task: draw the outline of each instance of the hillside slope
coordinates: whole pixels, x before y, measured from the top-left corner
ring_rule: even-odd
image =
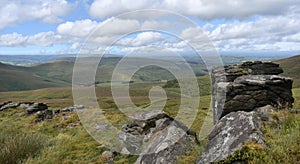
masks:
[[[0,91],[8,91],[29,90],[42,88],[55,87],[64,86],[61,84],[56,82],[52,82],[52,81],[43,77],[41,77],[29,71],[28,67],[23,67],[8,65],[0,63],[0,85],[1,83]]]
[[[53,87],[58,87],[71,86],[72,82],[72,77],[75,58],[69,57],[71,58],[63,58],[49,62],[36,65],[30,67],[26,67],[9,65],[1,63],[0,66],[0,78],[1,86],[0,91],[13,91],[30,90]],[[134,75],[131,80],[137,82],[151,82],[163,80],[171,80],[175,78],[170,72],[154,65],[150,65],[148,66],[139,68],[139,69]],[[115,67],[122,58],[120,57],[106,57],[101,59],[101,61],[98,67],[95,79],[95,83],[97,84],[110,82]],[[200,63],[190,62],[188,61],[197,76],[201,76],[207,74],[204,66]],[[172,60],[166,61],[175,64],[180,68],[184,63]],[[130,62],[134,62],[144,60],[146,60],[142,58],[130,58]],[[116,75],[122,77],[125,75],[120,73]],[[133,66],[129,69],[135,69]],[[91,59],[87,60],[91,62]]]
[[[294,83],[293,87],[296,88],[300,88],[300,55],[299,55],[279,60],[273,62],[280,64],[280,66],[284,71],[285,72],[281,74],[288,77],[292,77],[294,79]]]

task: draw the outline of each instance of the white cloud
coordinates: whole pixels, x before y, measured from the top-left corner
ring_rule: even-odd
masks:
[[[70,22],[70,21],[63,23],[59,25],[58,24],[57,31],[59,34],[72,36],[79,37],[84,37],[86,36],[95,29],[98,25],[98,23],[89,19],[84,19],[86,20],[78,20],[74,22]]]
[[[102,19],[108,18],[125,12],[143,9],[162,9],[169,10],[183,14],[191,16],[195,16],[201,19],[209,20],[216,19],[246,18],[255,15],[278,15],[283,14],[291,10],[295,10],[296,7],[300,5],[300,1],[293,0],[289,1],[283,0],[258,0],[244,1],[222,0],[224,1],[216,0],[153,0],[143,0],[135,1],[134,3],[130,0],[94,0],[90,7],[89,11],[91,16]]]
[[[94,35],[99,36],[113,36],[130,33],[130,32],[139,30],[141,25],[140,25],[139,21],[131,19],[125,19],[113,18],[109,18],[101,23],[100,27],[95,31]]]
[[[51,31],[47,32],[44,32],[38,33],[34,35],[28,36],[27,44],[31,45],[46,46],[50,46],[54,44],[59,43],[62,38],[62,36],[58,35]]]
[[[7,0],[2,0],[0,3],[0,29],[9,26],[17,25],[16,24],[21,22],[28,21],[39,20],[46,23],[57,23],[62,21],[62,17],[65,16],[71,12],[73,4],[70,3],[65,0],[45,0],[41,1],[31,0],[26,1],[18,0],[13,1]]]
[[[149,7],[150,6],[154,5],[155,1],[156,0],[142,0],[134,1],[134,2],[131,0],[95,0],[91,5],[89,11],[91,16],[99,18],[104,19],[114,16],[115,16],[124,12],[129,11],[137,10]]]
[[[165,21],[157,21],[151,20],[147,20],[144,22],[143,23],[141,27],[143,29],[166,29],[166,30],[175,25],[176,24],[171,22]]]
[[[198,45],[205,44],[201,42],[209,41],[206,39],[210,39],[214,45],[216,45],[219,50],[224,51],[231,51],[238,50],[243,51],[260,50],[264,51],[268,50],[279,51],[294,50],[299,49],[300,45],[300,36],[299,32],[300,22],[300,14],[290,13],[285,15],[275,16],[261,16],[254,20],[242,21],[237,20],[233,22],[229,23],[217,24],[213,26],[209,25],[203,25],[203,29],[207,31],[203,31],[199,28],[188,28],[182,31],[180,37],[188,41],[193,41]],[[207,38],[204,36],[207,35]]]
[[[299,21],[300,16],[295,17],[295,16],[291,17],[287,16],[279,16],[275,17],[263,17],[255,21],[247,22],[237,22],[229,24],[223,24],[219,25],[210,33],[210,37],[211,37],[215,40],[221,40],[239,38],[253,38],[270,37],[274,38],[277,36],[281,37],[284,36],[296,33],[298,30],[300,26],[300,19]]]
[[[154,43],[163,39],[164,38],[161,33],[155,32],[141,32],[143,33],[139,33],[135,38],[126,38],[122,40],[120,40],[119,44],[125,46],[143,46],[153,43]]]
[[[296,33],[296,34],[286,36],[282,38],[283,41],[292,42],[299,42],[300,44],[300,33]]]
[[[90,13],[94,16],[105,20],[100,22],[89,19],[85,19],[65,22],[58,25],[55,31],[41,32],[31,35],[27,35],[16,33],[6,34],[0,35],[0,46],[25,46],[29,45],[46,46],[51,46],[55,44],[66,44],[70,45],[70,50],[77,50],[88,35],[94,31],[89,41],[96,43],[95,49],[108,46],[115,41],[122,35],[129,33],[140,32],[136,37],[130,37],[120,40],[116,45],[123,46],[123,50],[136,49],[151,45],[156,42],[160,42],[162,44],[155,44],[159,48],[168,48],[175,51],[183,51],[192,41],[194,45],[201,45],[196,48],[202,48],[209,45],[208,39],[211,39],[216,46],[222,51],[243,50],[300,50],[300,35],[299,31],[300,23],[300,12],[292,7],[298,2],[292,1],[273,0],[262,0],[260,5],[258,5],[258,0],[250,1],[221,1],[215,4],[216,0],[209,1],[203,0],[196,1],[190,0],[185,1],[173,0],[165,0],[161,1],[153,0],[148,1],[142,0],[135,3],[128,0],[108,0],[104,1],[100,0],[95,0],[90,8]],[[25,5],[24,9],[20,9],[21,1],[17,1],[4,3],[0,0],[0,19],[0,29],[9,25],[24,21],[33,20],[39,20],[50,23],[59,21],[63,15],[67,14],[71,4],[61,0],[52,1],[48,0],[43,2],[29,1],[35,5],[31,6]],[[192,15],[202,19],[233,18],[242,18],[254,15],[259,15],[245,20],[235,19],[227,21],[222,19],[223,24],[219,24],[213,21],[202,26],[202,28],[187,28],[182,31],[177,30],[186,27],[184,23],[180,24],[172,19],[146,19],[146,21],[129,18],[125,19],[110,17],[112,15],[125,11],[143,8],[156,8],[159,6],[164,9],[171,9],[188,15]],[[148,31],[142,31],[150,29],[164,29],[168,32],[173,29],[170,33],[177,35],[183,40],[168,40],[161,33]],[[58,2],[61,6],[58,5],[49,7],[50,3]],[[15,9],[17,13],[9,13]],[[113,7],[106,7],[112,3]],[[26,8],[29,12],[23,12]],[[271,12],[271,7],[274,7]]]
[[[26,42],[28,37],[21,34],[15,33],[11,33],[13,34],[5,34],[0,36],[0,45],[3,46],[21,46],[25,45]]]
[[[0,46],[11,46],[9,47],[18,46],[25,46],[29,45],[44,46],[50,46],[54,44],[57,44],[62,42],[62,36],[58,35],[51,31],[47,32],[43,32],[32,35],[24,35],[17,33],[5,34],[0,36]]]

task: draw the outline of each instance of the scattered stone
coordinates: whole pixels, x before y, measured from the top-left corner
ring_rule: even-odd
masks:
[[[48,109],[48,106],[46,104],[42,103],[34,103],[34,104],[30,106],[26,109],[24,110],[26,114],[31,114],[35,113],[39,111],[42,111]]]
[[[72,117],[70,116],[65,116],[64,115],[63,120],[68,120]]]
[[[17,108],[20,104],[20,103],[8,101],[9,102],[5,102],[3,103],[1,109],[0,107],[0,111],[2,111],[12,108]]]
[[[94,127],[94,129],[99,130],[104,130],[108,128],[110,126],[107,124],[96,124]]]
[[[208,137],[209,140],[207,144],[205,149],[200,157],[197,161],[197,164],[204,164],[222,160],[232,155],[236,150],[240,150],[246,142],[251,142],[260,144],[265,146],[265,142],[263,138],[262,133],[260,129],[260,123],[258,118],[255,112],[249,112],[239,111],[237,112],[233,112],[225,116],[216,124],[211,132]]]
[[[272,119],[271,112],[272,114],[275,110],[275,108],[274,107],[270,105],[268,105],[261,107],[257,108],[254,110],[261,119],[263,121],[268,121]]]
[[[16,113],[15,115],[19,117],[25,116],[24,115],[24,113]]]
[[[35,103],[33,102],[20,102],[20,107],[24,109],[25,109],[29,107]]]
[[[0,104],[0,111],[6,110],[8,109],[20,107],[24,109],[25,108],[27,108],[33,104],[33,102],[19,102],[5,101],[7,102],[2,102],[4,103]]]
[[[291,113],[300,114],[300,109],[293,109],[292,108]]]
[[[38,111],[36,114],[36,122],[44,121],[45,120],[49,120],[53,119],[54,115],[53,111],[49,110],[45,110],[43,111]]]
[[[109,151],[105,151],[101,154],[104,156],[108,157],[109,158],[107,162],[107,163],[112,164],[113,164],[114,156],[116,156],[116,154],[118,153]]]
[[[1,108],[6,105],[12,102],[13,101],[7,101],[3,102],[1,105],[0,103],[0,108]]]
[[[61,111],[58,109],[54,110],[53,111],[54,114],[59,114]]]
[[[82,125],[79,123],[71,123],[67,125],[67,128],[71,128]]]
[[[119,135],[119,140],[122,146],[122,153],[131,154],[140,154],[136,162],[137,163],[147,163],[151,164],[160,163],[164,164],[171,163],[176,163],[178,156],[186,155],[184,154],[190,150],[192,146],[199,143],[196,137],[196,133],[190,130],[182,123],[174,119],[163,112],[158,110],[154,110],[147,112],[143,113],[130,117],[133,119],[133,123],[125,124],[122,128],[121,132]]]
[[[113,156],[113,153],[110,151],[105,151],[101,154],[103,155],[111,157]]]
[[[67,107],[61,110],[61,112],[71,112],[78,109],[84,109],[84,106],[82,105],[75,105],[73,106]]]

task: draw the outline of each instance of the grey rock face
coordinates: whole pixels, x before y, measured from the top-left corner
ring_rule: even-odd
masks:
[[[42,111],[38,111],[36,114],[36,122],[38,122],[46,120],[51,120],[54,116],[54,112],[50,110],[46,110]]]
[[[291,78],[284,77],[277,75],[283,72],[279,65],[269,62],[260,62],[246,62],[238,65],[226,66],[222,69],[223,68],[218,68],[214,69],[212,74],[213,92],[214,124],[222,117],[232,112],[237,111],[253,111],[254,109],[268,105],[270,105],[277,109],[291,108],[294,101],[291,90],[293,81]]]
[[[225,66],[225,68],[217,68],[212,71],[213,93],[213,101],[214,121],[215,125],[209,136],[209,140],[203,153],[198,160],[197,163],[209,163],[225,159],[233,154],[236,150],[240,150],[245,143],[249,141],[266,146],[260,129],[260,121],[269,121],[272,119],[271,114],[274,110],[289,108],[291,108],[294,101],[291,91],[293,80],[290,78],[277,75],[283,72],[279,65],[269,62],[246,62],[238,65]]]
[[[270,105],[268,105],[261,107],[257,108],[254,110],[261,119],[263,121],[267,121],[272,120],[271,112],[272,113],[273,113],[275,109],[274,107]]]
[[[31,114],[35,113],[39,111],[42,111],[48,109],[48,106],[46,104],[42,103],[34,103],[34,104],[25,109],[24,112],[27,114]]]
[[[244,144],[249,141],[260,144],[265,145],[265,143],[262,136],[262,132],[260,130],[260,123],[258,118],[255,112],[249,112],[239,111],[237,112],[233,112],[223,117],[214,127],[212,131],[208,137],[209,140],[204,151],[196,163],[200,164],[204,164],[225,159],[234,153],[234,151],[241,149]]]
[[[124,125],[120,134],[119,135],[119,140],[122,146],[123,146],[122,153],[140,154],[136,162],[136,163],[155,164],[159,164],[176,163],[178,156],[184,155],[186,151],[190,150],[191,146],[198,143],[195,132],[190,131],[185,125],[180,122],[175,120],[162,111],[154,110],[155,111],[146,112],[132,117],[133,121],[132,123],[126,124]]]
[[[0,111],[2,111],[12,108],[17,108],[20,104],[20,103],[9,101],[5,102],[0,105]]]
[[[4,106],[12,102],[13,101],[6,101],[0,104],[0,109]]]
[[[279,67],[279,64],[271,63],[273,62],[267,62],[255,61],[253,62],[250,61],[239,64],[231,65],[227,65],[223,67],[218,67],[213,70],[213,75],[216,83],[221,82],[232,82],[238,77],[245,75],[278,75],[283,72],[282,68]],[[221,77],[225,77],[226,78],[221,78]]]

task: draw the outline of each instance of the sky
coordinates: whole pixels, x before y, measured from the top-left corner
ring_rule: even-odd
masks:
[[[188,46],[196,46],[196,49],[203,49],[208,42],[221,54],[256,54],[273,55],[288,54],[293,55],[300,54],[300,0],[294,0],[186,0],[80,0],[0,0],[0,55],[46,55],[87,53],[81,49],[89,49],[88,53],[97,53],[109,49],[109,53],[120,54],[126,53],[136,50],[141,50],[154,47],[176,52],[186,52]],[[133,14],[123,14],[131,11]]]

